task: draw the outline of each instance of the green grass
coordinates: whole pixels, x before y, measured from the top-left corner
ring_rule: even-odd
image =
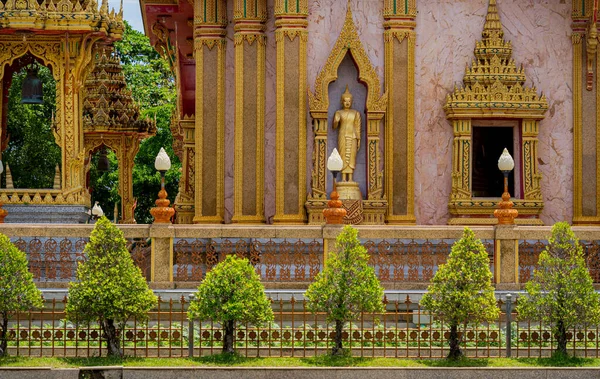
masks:
[[[559,357],[555,358],[503,358],[473,359],[467,358],[454,361],[443,359],[406,359],[384,358],[364,358],[344,356],[340,357],[333,357],[328,355],[306,358],[248,358],[236,355],[224,355],[220,354],[198,358],[135,358],[131,357],[122,359],[101,357],[87,358],[53,358],[49,357],[39,358],[17,357],[8,357],[0,358],[0,367],[48,367],[61,368],[95,366],[121,366],[154,367],[164,366],[171,367],[316,367],[600,367],[600,359]]]

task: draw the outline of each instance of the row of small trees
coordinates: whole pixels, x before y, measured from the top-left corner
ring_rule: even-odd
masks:
[[[118,335],[130,318],[145,319],[149,311],[156,306],[157,299],[129,255],[123,233],[103,217],[96,224],[85,250],[88,259],[77,268],[77,281],[70,283],[66,319],[78,323],[98,322],[107,344],[108,355],[123,356]],[[519,318],[539,320],[551,325],[557,338],[557,353],[566,354],[567,330],[600,323],[600,297],[594,290],[581,247],[567,223],[558,223],[553,228],[548,247],[540,254],[538,266],[531,281],[526,284],[527,295],[520,298],[517,308]],[[487,251],[471,230],[465,228],[463,237],[454,244],[446,264],[440,266],[421,302],[422,306],[449,326],[449,358],[461,357],[459,328],[496,320],[501,312],[496,304]],[[309,310],[326,313],[328,322],[335,324],[335,339],[332,350],[333,355],[343,354],[342,333],[345,323],[355,320],[361,312],[384,312],[383,289],[372,267],[368,266],[368,253],[360,243],[357,230],[347,225],[337,239],[336,252],[331,253],[323,269],[305,293]],[[217,321],[223,326],[223,352],[233,353],[236,323],[251,323],[259,325],[273,320],[273,312],[259,277],[248,260],[229,256],[207,274],[188,310],[190,318]],[[14,313],[42,306],[42,298],[28,270],[25,254],[17,249],[6,236],[0,236],[0,356],[6,354],[9,316]]]
[[[516,312],[520,320],[537,320],[551,326],[553,334],[557,337],[556,354],[567,355],[567,331],[573,328],[582,328],[600,323],[600,298],[594,289],[592,279],[588,270],[581,245],[566,222],[559,222],[553,226],[549,244],[539,256],[538,265],[531,280],[526,283],[525,289],[527,294],[519,298]],[[449,347],[449,358],[457,358],[461,356],[458,328],[477,325],[482,322],[491,322],[497,319],[500,313],[494,294],[494,289],[491,284],[492,274],[489,269],[489,258],[481,241],[476,238],[471,230],[465,228],[464,237],[453,245],[447,264],[440,266],[421,302],[422,306],[432,312],[438,318],[442,318],[450,326]]]

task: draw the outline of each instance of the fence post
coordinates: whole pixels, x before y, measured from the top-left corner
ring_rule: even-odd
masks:
[[[188,316],[188,357],[192,358],[193,356],[194,344],[194,322],[192,318]],[[194,294],[189,294],[188,297],[188,309],[195,297]]]
[[[496,290],[501,290],[514,291],[520,289],[519,282],[519,257],[518,246],[519,240],[515,225],[498,225],[494,227],[495,233],[495,252],[494,257],[495,275]]]
[[[173,257],[174,229],[171,224],[153,224],[150,226],[151,248],[151,281],[153,284],[153,289],[160,288],[172,288],[173,284]]]
[[[330,251],[334,251],[337,236],[342,232],[343,225],[331,224],[324,225],[322,230],[323,238],[323,267],[325,267]]]
[[[506,357],[509,358],[511,357],[512,325],[511,326],[512,320],[512,295],[507,293],[506,298],[506,305],[505,303],[506,311],[505,309],[506,315]]]

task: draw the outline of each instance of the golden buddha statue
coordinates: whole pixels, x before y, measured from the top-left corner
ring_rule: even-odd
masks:
[[[333,128],[336,129],[339,127],[338,140],[338,150],[343,160],[342,177],[342,181],[353,182],[353,175],[356,164],[356,155],[360,147],[361,131],[361,117],[359,112],[355,109],[351,109],[353,97],[346,85],[346,89],[341,98],[342,109],[335,112],[333,120]]]
[[[362,198],[358,183],[353,181],[353,175],[355,170],[357,153],[360,147],[361,133],[361,114],[356,110],[351,108],[353,97],[346,85],[346,89],[341,98],[342,109],[335,112],[333,119],[333,129],[339,129],[338,134],[338,144],[337,148],[341,156],[343,163],[341,181],[335,184],[341,200],[361,200]]]

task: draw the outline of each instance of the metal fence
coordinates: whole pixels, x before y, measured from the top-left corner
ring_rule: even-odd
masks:
[[[535,270],[538,266],[539,255],[545,250],[548,245],[548,240],[524,240],[519,242],[519,279],[520,283],[525,283],[531,279]],[[600,241],[594,240],[579,240],[581,246],[582,246],[587,266],[594,283],[600,283]]]
[[[435,320],[419,306],[418,296],[400,295],[393,301],[384,299],[386,309],[385,313],[364,313],[344,327],[342,337],[345,348],[350,348],[353,355],[363,357],[439,358],[447,355],[448,325],[442,320]],[[187,319],[187,299],[182,297],[176,300],[159,300],[158,307],[150,312],[148,321],[131,320],[120,334],[122,346],[126,355],[138,357],[196,357],[216,354],[221,351],[223,334],[221,326],[216,322]],[[335,336],[335,326],[327,322],[325,314],[308,312],[306,301],[292,298],[284,300],[273,300],[274,321],[261,326],[242,324],[237,327],[235,338],[236,350],[241,354],[251,357],[304,357],[324,354],[331,350]],[[77,325],[64,320],[64,309],[67,299],[49,301],[43,309],[17,314],[9,323],[9,354],[24,356],[73,356],[86,357],[107,355],[102,332],[97,325]],[[460,329],[461,347],[468,357],[548,357],[556,346],[556,339],[548,326],[533,320],[518,320],[512,303],[500,300],[498,305],[502,311],[498,321]],[[584,357],[600,357],[599,329],[596,327],[569,331],[568,348],[570,353]]]
[[[36,282],[67,282],[75,280],[78,262],[82,262],[86,260],[85,248],[90,238],[78,237],[66,237],[58,238],[38,236],[12,238],[11,240],[18,248],[26,254],[29,264],[29,269]],[[151,248],[149,240],[142,238],[127,238],[127,247],[135,264],[140,268],[145,278],[150,281],[151,255]]]
[[[322,269],[323,263],[323,246],[322,241],[306,239],[289,240],[285,239],[270,239],[215,238],[211,239],[179,239],[174,242],[174,256],[173,275],[175,281],[201,281],[211,269],[228,255],[234,254],[248,259],[255,268],[263,282],[311,282]]]
[[[370,258],[369,263],[373,267],[380,281],[389,282],[402,282],[429,283],[437,271],[440,265],[446,263],[455,240],[445,239],[438,240],[434,239],[398,239],[394,240],[378,239],[361,241],[367,250]],[[490,259],[490,270],[494,273],[494,241],[484,240],[482,241]]]

